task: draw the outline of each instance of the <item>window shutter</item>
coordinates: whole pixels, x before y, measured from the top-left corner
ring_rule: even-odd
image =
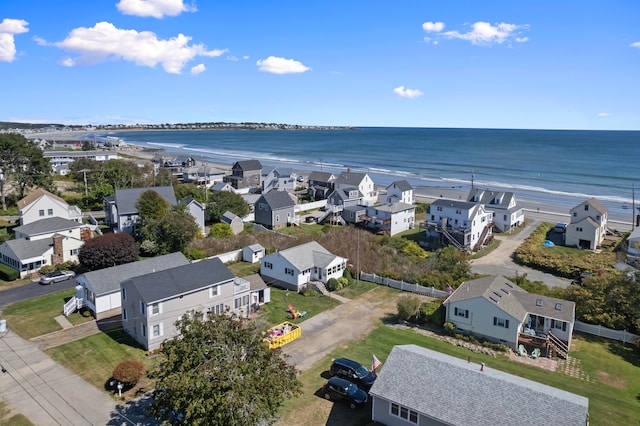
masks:
[[[494,326],[497,325],[497,317],[493,317],[493,324]]]
[[[507,320],[509,319],[505,320],[505,328],[507,328],[508,330],[509,326],[509,320]]]
[[[456,315],[457,317],[458,313],[458,309],[456,306],[454,309],[454,315]]]
[[[468,309],[466,310],[465,311],[465,318],[468,318],[469,317],[469,313]]]
[[[562,329],[565,333],[566,332],[566,328],[567,324],[566,322],[563,322]]]

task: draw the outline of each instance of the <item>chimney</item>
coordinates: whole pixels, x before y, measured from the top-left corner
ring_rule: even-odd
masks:
[[[63,236],[58,234],[53,236],[53,246],[52,265],[58,265],[64,263],[63,242]]]

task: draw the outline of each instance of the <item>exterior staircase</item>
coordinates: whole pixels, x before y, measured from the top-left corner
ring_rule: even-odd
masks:
[[[489,232],[493,226],[493,224],[489,224],[484,227],[484,228],[480,237],[473,251],[477,251],[481,249],[485,242],[487,238]]]
[[[569,349],[567,345],[557,337],[550,332],[549,330],[548,335],[548,348],[547,352],[549,357],[554,350],[558,357],[563,359],[567,359]]]

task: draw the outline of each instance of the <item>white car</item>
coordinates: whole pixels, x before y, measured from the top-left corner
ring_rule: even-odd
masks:
[[[66,280],[75,277],[75,273],[72,271],[56,271],[45,275],[40,278],[40,284],[50,284]]]

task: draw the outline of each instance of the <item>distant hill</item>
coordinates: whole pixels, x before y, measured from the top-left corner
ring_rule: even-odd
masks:
[[[30,123],[6,122],[0,122],[0,130],[7,129],[35,129],[46,128],[57,127],[64,128],[65,126],[61,124],[44,124],[40,123],[36,124]]]

